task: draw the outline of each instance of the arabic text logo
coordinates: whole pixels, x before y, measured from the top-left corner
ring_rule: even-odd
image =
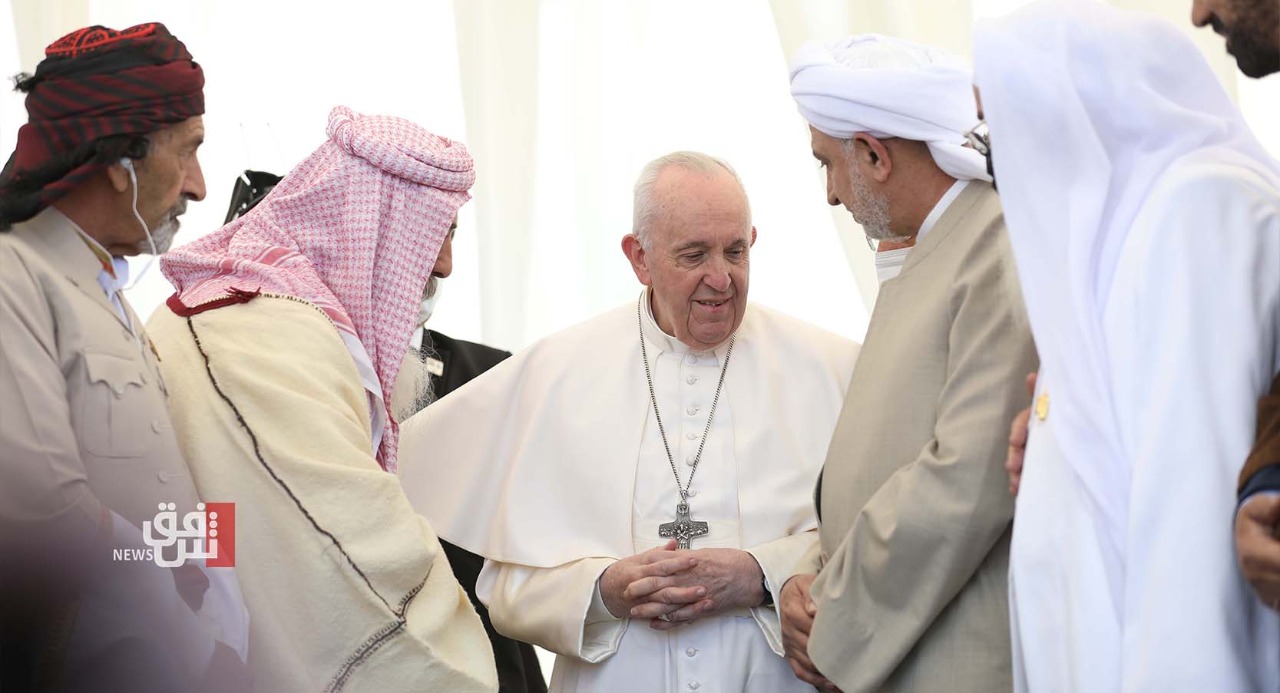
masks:
[[[198,503],[195,511],[184,514],[180,526],[175,503],[160,503],[154,521],[143,521],[143,540],[150,549],[116,549],[113,554],[114,560],[152,560],[161,567],[176,567],[182,565],[189,559],[204,559],[206,567],[235,567],[235,503]]]

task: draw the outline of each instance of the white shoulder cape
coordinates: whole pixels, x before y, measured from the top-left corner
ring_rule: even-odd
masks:
[[[645,425],[654,425],[640,352],[635,303],[630,303],[537,342],[403,423],[399,471],[409,500],[443,538],[494,561],[550,568],[587,557],[621,558],[633,554],[632,503],[637,460]],[[858,344],[780,313],[751,304],[740,327],[723,388],[737,423],[734,430],[739,498],[754,499],[750,511],[742,513],[742,547],[748,547],[816,527],[812,503],[755,503],[756,499],[811,497],[856,359]],[[743,425],[742,421],[768,421],[768,426]]]

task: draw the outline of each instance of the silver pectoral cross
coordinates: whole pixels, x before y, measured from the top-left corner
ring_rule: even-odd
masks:
[[[708,522],[691,520],[689,508],[686,502],[682,500],[677,504],[676,519],[672,522],[664,523],[659,526],[659,537],[664,538],[677,538],[677,549],[690,549],[690,543],[693,538],[705,536],[710,532]]]

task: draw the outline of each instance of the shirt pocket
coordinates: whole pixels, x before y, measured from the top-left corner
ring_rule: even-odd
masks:
[[[99,457],[118,458],[138,458],[147,452],[151,442],[148,427],[151,405],[146,395],[145,365],[132,358],[108,353],[85,352],[83,356],[88,380],[86,391],[81,399],[80,442],[86,452]]]

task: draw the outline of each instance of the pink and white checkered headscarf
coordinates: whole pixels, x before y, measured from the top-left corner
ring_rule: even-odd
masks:
[[[334,321],[370,391],[378,461],[386,471],[394,471],[399,430],[390,410],[391,393],[411,335],[421,296],[458,209],[467,201],[475,176],[471,157],[462,144],[433,134],[407,120],[386,116],[362,116],[341,105],[330,113],[326,142],[288,174],[256,208],[213,233],[163,256],[161,269],[177,290],[169,306],[193,311],[258,292],[298,297],[318,306]],[[378,441],[379,421],[388,423]]]

